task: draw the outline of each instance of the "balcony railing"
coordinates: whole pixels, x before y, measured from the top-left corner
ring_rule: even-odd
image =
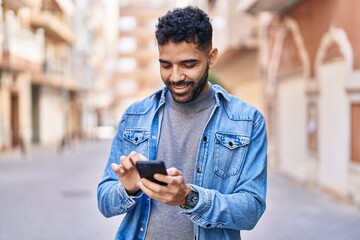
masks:
[[[44,49],[45,43],[44,36],[44,32],[42,29],[38,29],[35,33],[21,27],[13,11],[8,11],[6,14],[6,19],[5,26],[6,32],[4,42],[4,51],[9,53],[10,56],[14,56],[28,61],[35,64],[42,64],[44,60]]]
[[[46,58],[45,63],[44,61],[43,69],[45,73],[52,73],[59,74],[63,75],[65,72],[65,62],[59,59],[51,58]]]
[[[51,57],[47,56],[43,64],[43,71],[48,78],[52,81],[60,81],[62,85],[72,85],[76,84],[75,79],[74,79],[71,71],[71,67],[69,58],[57,58],[53,56]]]
[[[74,34],[69,25],[58,17],[50,12],[46,11],[33,11],[31,14],[31,23],[33,27],[38,28],[42,28],[46,31],[46,35],[60,41],[67,42],[68,44],[72,44],[74,40]]]

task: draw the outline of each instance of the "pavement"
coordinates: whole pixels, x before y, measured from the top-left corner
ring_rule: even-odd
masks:
[[[29,150],[27,156],[23,157],[19,151],[8,152],[0,155],[0,240],[71,240],[114,239],[115,234],[122,217],[106,218],[98,211],[96,189],[104,169],[110,147],[110,141],[92,141],[83,143],[76,143],[60,152],[54,147],[46,148],[34,148]]]
[[[360,239],[360,209],[354,206],[336,199],[331,196],[317,190],[304,187],[278,174],[270,172],[268,179],[267,208],[264,214],[254,229],[249,232],[244,231],[241,235],[246,240],[257,240],[261,239],[272,240],[355,240]]]
[[[47,239],[58,240],[82,240],[113,239],[122,217],[104,218],[97,209],[96,189],[108,157],[111,142],[107,140],[98,141],[78,142],[68,146],[60,152],[55,148],[33,148],[28,151],[28,155],[23,156],[20,151],[13,151],[0,154],[0,240],[32,239],[37,240]],[[242,240],[307,240],[353,240],[360,239],[360,209],[337,200],[321,192],[304,187],[274,172],[269,172],[268,183],[267,210],[255,228],[250,231],[242,231]]]

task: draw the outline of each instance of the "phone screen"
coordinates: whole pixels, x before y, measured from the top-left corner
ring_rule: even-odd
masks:
[[[165,164],[163,161],[153,160],[150,160],[146,161],[137,161],[136,163],[136,167],[141,178],[145,178],[151,181],[161,185],[166,186],[167,184],[163,182],[157,181],[158,180],[154,179],[154,175],[155,173],[159,173],[165,175],[167,175]]]

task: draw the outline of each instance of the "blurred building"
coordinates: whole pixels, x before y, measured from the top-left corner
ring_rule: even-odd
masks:
[[[83,137],[93,137],[95,128],[104,122],[103,110],[109,107],[113,97],[110,84],[113,76],[111,54],[116,35],[116,25],[118,18],[118,1],[82,0],[1,0],[0,6],[0,150],[29,146],[33,144],[44,146],[54,145],[63,147],[73,139]]]
[[[318,0],[234,0],[224,1],[209,0],[198,3],[201,7],[207,10],[213,20],[214,34],[214,46],[219,47],[220,59],[214,71],[222,85],[235,95],[254,105],[262,111],[267,119],[269,138],[269,166],[304,184],[316,187],[342,199],[360,204],[360,73],[360,35],[358,30],[360,26],[360,2],[356,0],[341,1],[337,0],[322,1]]]
[[[117,61],[115,67],[115,76],[113,84],[113,88],[116,96],[113,103],[114,113],[115,119],[119,119],[125,108],[135,101],[145,97],[157,90],[163,86],[159,72],[158,50],[155,35],[156,26],[159,17],[164,15],[168,11],[176,7],[180,7],[188,5],[199,5],[202,1],[193,0],[124,0],[120,2],[120,16],[118,24],[118,37],[116,51]]]
[[[10,148],[30,142],[49,144],[61,140],[64,136],[66,127],[74,123],[60,114],[68,111],[73,97],[74,84],[70,76],[68,63],[69,53],[69,47],[73,41],[73,34],[68,25],[68,18],[71,13],[71,2],[67,1],[67,5],[61,5],[54,1],[37,1],[3,0],[1,4],[1,53],[1,91],[0,148]]]
[[[360,67],[360,35],[358,30],[360,26],[360,2],[356,0],[341,1],[337,0],[322,1],[318,0],[277,0],[271,1],[259,0],[255,1],[243,0],[238,2],[241,10],[253,14],[259,18],[260,30],[261,34],[259,39],[260,53],[259,58],[260,70],[266,83],[265,92],[265,100],[270,142],[270,165],[296,180],[324,190],[343,199],[353,201],[360,205]]]
[[[118,28],[118,38],[116,51],[117,55],[117,60],[115,68],[116,74],[115,81],[113,85],[116,93],[114,104],[119,120],[123,109],[135,101],[145,97],[162,86],[162,82],[160,78],[159,72],[158,53],[155,38],[155,27],[158,17],[161,16],[174,6],[172,1],[154,1],[136,0],[134,1],[122,1],[119,9],[120,13]]]
[[[220,1],[210,1],[208,0],[199,2],[199,6],[207,10],[212,20],[213,30],[213,46],[219,49],[219,59],[217,64],[212,71],[216,76],[223,87],[224,87],[230,92],[255,106],[263,112],[265,107],[263,90],[265,85],[258,68],[259,58],[259,22],[258,17],[241,10],[239,5],[240,1],[236,0]]]
[[[22,143],[21,134],[23,130],[31,128],[31,121],[23,117],[25,114],[31,116],[28,98],[30,97],[31,71],[36,72],[41,71],[44,54],[44,35],[43,31],[39,31],[35,32],[25,28],[21,25],[20,20],[16,17],[16,13],[19,9],[19,4],[15,1],[0,1],[0,56],[0,145],[0,149],[19,145]],[[30,1],[23,1],[28,6],[35,6],[38,4]],[[25,40],[27,44],[22,44]]]
[[[115,91],[114,87],[115,79],[116,51],[115,52],[118,34],[119,4],[119,0],[76,0],[76,15],[74,18],[74,29],[76,33],[76,40],[74,46],[74,56],[76,56],[77,62],[74,68],[74,73],[78,81],[82,80],[81,103],[83,136],[87,138],[104,137],[103,130],[108,129],[107,137],[112,137],[119,117],[114,115],[114,107]],[[83,75],[79,75],[82,69]]]

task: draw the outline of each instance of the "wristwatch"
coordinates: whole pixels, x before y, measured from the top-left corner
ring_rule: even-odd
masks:
[[[199,199],[199,194],[197,190],[191,185],[190,186],[191,189],[190,192],[186,195],[185,200],[185,204],[179,207],[186,210],[194,208],[197,204]]]

